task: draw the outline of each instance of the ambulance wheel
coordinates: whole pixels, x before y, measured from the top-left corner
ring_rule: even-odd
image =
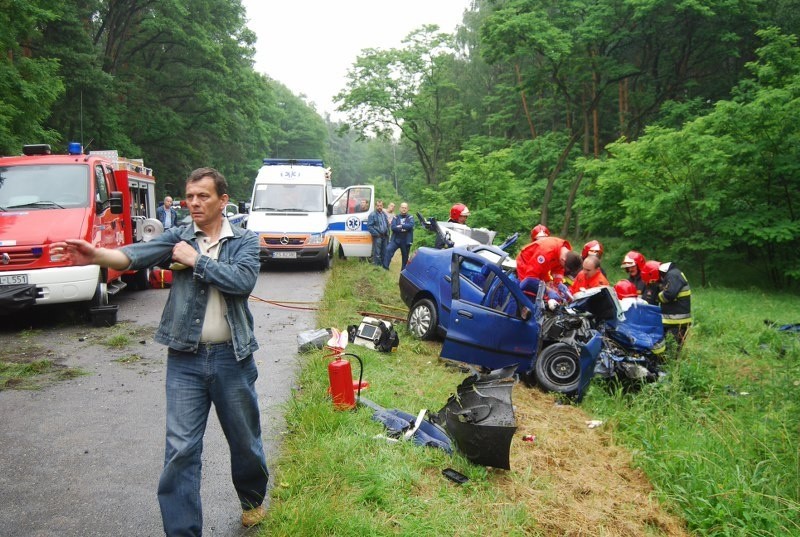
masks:
[[[407,325],[413,335],[422,340],[431,340],[435,336],[438,324],[438,315],[435,303],[426,297],[415,302],[412,306],[408,314]]]
[[[332,249],[329,249],[325,259],[321,262],[321,267],[323,271],[330,270],[332,267],[334,254]]]
[[[340,245],[338,249],[338,257],[343,260],[347,258],[346,257],[342,246]]]
[[[546,390],[561,393],[573,393],[578,389],[581,375],[579,356],[576,350],[570,345],[563,343],[555,343],[545,348],[536,360],[535,369],[536,380],[539,386]]]

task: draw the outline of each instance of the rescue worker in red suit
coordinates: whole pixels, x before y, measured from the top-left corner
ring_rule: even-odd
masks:
[[[610,285],[607,279],[601,270],[601,265],[600,258],[594,255],[589,255],[583,261],[583,267],[576,277],[574,282],[570,287],[570,291],[574,294],[578,292],[597,287]]]
[[[625,269],[628,274],[628,280],[635,284],[640,295],[644,290],[644,284],[641,277],[641,271],[646,261],[645,257],[640,253],[636,251],[629,251],[625,256],[621,264],[621,268]]]
[[[580,255],[572,251],[570,243],[563,239],[556,237],[542,237],[527,245],[521,250],[516,259],[518,277],[520,282],[529,277],[536,278],[546,283],[550,289],[558,292],[563,300],[569,299],[568,289],[563,284],[565,274],[573,275],[581,269],[581,260]]]
[[[601,260],[604,252],[604,248],[600,242],[596,240],[591,240],[585,244],[582,250],[581,256],[584,261],[589,256],[595,256]],[[600,271],[604,277],[608,278],[606,272],[601,266]]]

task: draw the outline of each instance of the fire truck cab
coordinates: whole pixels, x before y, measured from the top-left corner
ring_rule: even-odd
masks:
[[[67,154],[52,154],[48,144],[25,146],[22,156],[0,157],[0,311],[8,311],[36,305],[76,302],[96,306],[108,305],[108,298],[130,283],[139,289],[147,286],[148,271],[122,272],[93,265],[85,266],[69,266],[55,253],[50,251],[51,244],[68,239],[83,239],[98,247],[113,248],[148,239],[161,225],[155,218],[155,178],[142,161],[123,158],[114,151],[95,151],[85,155],[79,143],[71,143]]]

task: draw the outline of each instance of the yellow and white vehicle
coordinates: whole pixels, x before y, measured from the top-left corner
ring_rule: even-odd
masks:
[[[257,233],[260,239],[260,260],[264,263],[275,261],[313,263],[329,268],[336,253],[341,257],[369,257],[371,252],[371,237],[366,226],[368,216],[374,207],[374,188],[370,185],[350,186],[334,199],[330,170],[325,168],[322,159],[265,159],[255,181],[246,227]]]

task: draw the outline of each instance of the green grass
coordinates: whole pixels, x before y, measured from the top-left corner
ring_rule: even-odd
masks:
[[[129,336],[125,334],[116,334],[109,337],[103,341],[103,345],[107,346],[111,348],[120,349],[125,347],[130,344],[131,340]]]
[[[800,319],[800,302],[797,297],[753,291],[693,290],[694,326],[682,357],[669,363],[667,380],[630,394],[610,392],[596,380],[580,406],[593,417],[604,420],[614,442],[627,447],[666,505],[673,506],[695,535],[800,535],[800,336],[778,332],[763,322],[764,318],[787,324]],[[386,430],[371,419],[371,410],[334,411],[327,393],[327,358],[322,350],[301,356],[303,366],[286,413],[287,429],[279,461],[270,461],[275,483],[268,520],[263,524],[262,535],[345,536],[405,535],[545,535],[537,519],[541,514],[511,491],[529,488],[546,497],[550,484],[544,480],[475,466],[462,457],[404,443],[392,444],[373,438]],[[364,360],[364,377],[371,385],[362,395],[384,406],[415,413],[421,408],[438,411],[465,375],[437,363],[440,344],[416,341],[399,322],[400,346],[396,353],[383,354],[353,344],[347,348]],[[397,274],[354,261],[336,263],[320,308],[317,326],[343,329],[362,320],[358,311],[379,312],[405,317],[406,309],[398,298]],[[449,466],[466,475],[471,481],[459,487],[440,477],[442,469]],[[352,359],[353,375],[358,378],[358,362]]]
[[[36,390],[54,381],[66,380],[89,374],[82,369],[67,367],[56,363],[49,358],[54,355],[53,351],[44,348],[35,342],[39,334],[38,330],[24,330],[19,333],[14,345],[9,345],[0,350],[0,391],[8,389],[25,390]]]
[[[583,405],[614,423],[617,440],[634,451],[636,462],[646,471],[662,496],[678,505],[691,528],[704,535],[800,535],[800,453],[797,446],[800,429],[800,338],[797,334],[781,333],[764,323],[765,318],[784,324],[800,319],[800,306],[796,297],[783,294],[765,295],[762,291],[694,290],[693,303],[695,323],[684,355],[670,367],[669,382],[647,386],[641,393],[611,396],[594,384]]]
[[[20,363],[0,360],[0,391],[7,389],[26,390],[35,390],[52,381],[66,380],[89,374],[78,368],[71,368],[58,365],[48,359],[43,359]]]

